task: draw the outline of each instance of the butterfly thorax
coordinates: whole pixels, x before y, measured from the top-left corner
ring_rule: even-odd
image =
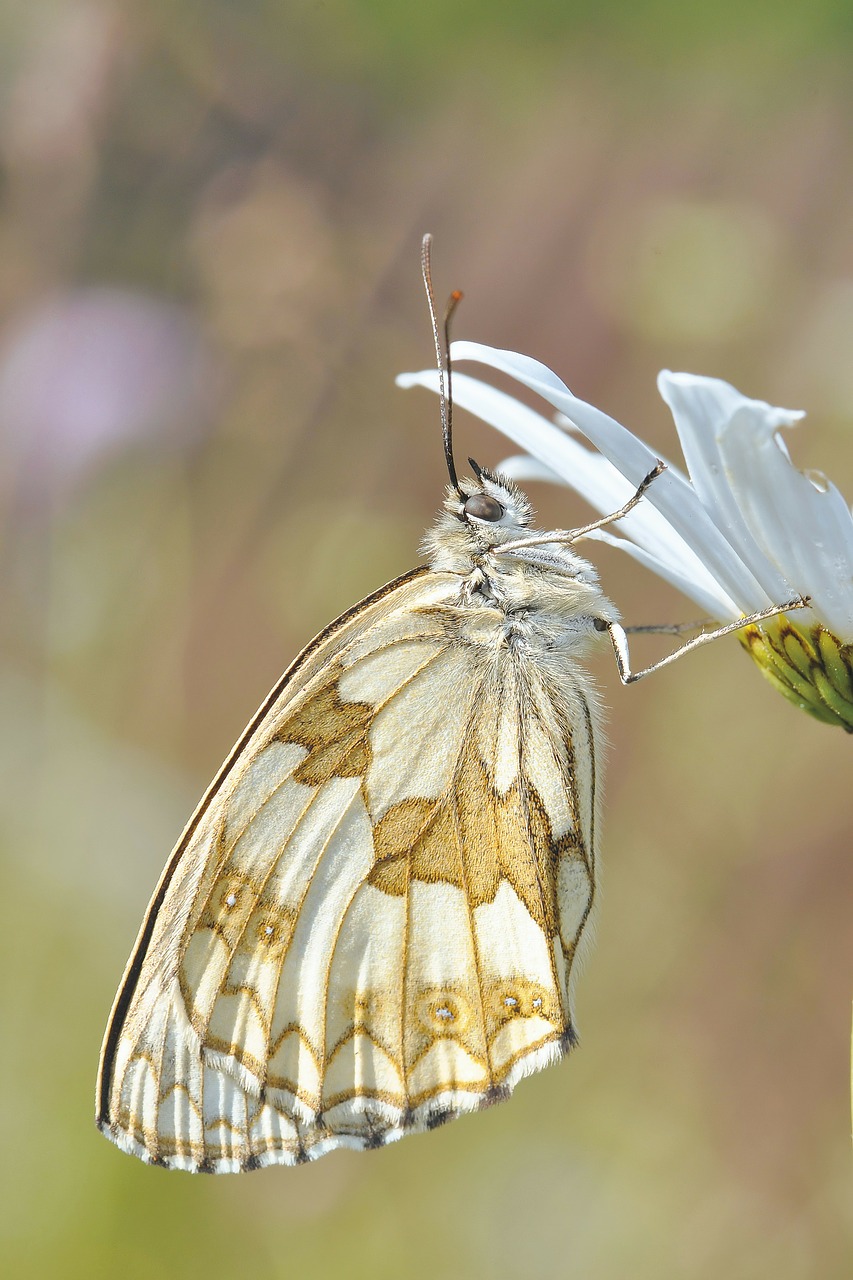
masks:
[[[532,527],[533,510],[528,499],[510,479],[481,471],[478,480],[460,480],[461,494],[449,487],[442,511],[422,544],[433,570],[460,575],[460,602],[468,608],[479,605],[505,615],[502,627],[508,638],[516,637],[528,640],[534,648],[550,648],[569,637],[594,641],[599,634],[593,620],[617,621],[618,611],[600,589],[595,568],[566,545],[565,534],[555,533],[555,542],[540,542],[541,532]],[[529,547],[523,543],[536,539]]]

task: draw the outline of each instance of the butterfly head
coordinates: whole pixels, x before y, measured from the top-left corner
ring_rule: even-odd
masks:
[[[442,510],[433,528],[426,533],[423,549],[434,569],[465,573],[481,570],[491,577],[515,576],[526,571],[538,574],[545,570],[580,583],[596,584],[597,576],[593,567],[563,542],[543,543],[541,534],[532,528],[533,508],[528,498],[511,479],[480,467],[469,458],[475,478],[460,477],[456,487],[448,486]],[[500,550],[505,546],[509,549],[505,557]],[[528,538],[532,542],[528,548],[523,545]]]
[[[444,508],[475,536],[491,545],[516,537],[532,523],[533,509],[529,500],[513,481],[480,467],[473,459],[468,459],[476,476],[473,480],[462,478],[457,489],[449,489]]]
[[[426,534],[425,549],[435,568],[437,558],[448,568],[447,555],[456,560],[478,559],[502,542],[509,542],[517,538],[530,527],[534,511],[527,497],[511,480],[474,465],[475,478],[459,477],[456,486],[448,486],[441,512],[434,528]]]

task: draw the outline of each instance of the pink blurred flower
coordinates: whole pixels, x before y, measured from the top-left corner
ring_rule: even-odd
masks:
[[[214,374],[211,357],[191,315],[176,304],[118,288],[85,288],[53,297],[18,318],[0,335],[0,451],[28,497],[66,490],[106,457],[137,441],[156,441],[158,447],[181,447],[196,437],[211,409]]]

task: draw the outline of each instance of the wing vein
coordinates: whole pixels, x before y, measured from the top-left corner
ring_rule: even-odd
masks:
[[[519,794],[525,817],[525,830],[541,904],[543,924],[555,913],[549,913],[545,890],[542,880],[541,869],[536,855],[530,815],[530,801],[527,775],[524,766],[524,747],[523,736],[520,732],[517,743],[518,757]],[[563,1007],[567,1025],[571,1021],[571,1011],[568,1005],[568,984],[564,995],[557,971],[554,955],[554,939],[546,935],[549,964],[555,989]],[[525,710],[522,698],[524,683],[520,669],[515,673],[519,707],[518,725],[523,725]],[[529,698],[530,714],[538,716],[538,710],[534,704],[534,699]],[[540,725],[544,734],[548,738],[547,727],[540,719]]]
[[[298,920],[304,908],[306,900],[315,876],[332,840],[339,830],[345,818],[350,811],[356,799],[361,796],[361,790],[355,790],[337,816],[334,824],[323,842],[314,864],[314,868],[307,880],[298,905],[295,910],[295,918]],[[282,974],[296,930],[295,927],[283,952],[279,968],[278,981],[273,998],[273,1005],[277,999]],[[316,1047],[312,1046],[315,1058],[321,1058],[324,1054],[324,1046],[317,1052]],[[324,1003],[324,1021],[326,1012]],[[327,995],[328,988],[326,984],[325,990]],[[319,793],[323,788],[318,788]]]
[[[271,879],[279,868],[290,844],[322,790],[322,786],[313,789],[307,798],[287,838],[277,854],[273,859],[259,883],[256,896],[256,907],[261,900]],[[243,939],[254,914],[254,909],[243,922],[235,936],[232,960]],[[209,903],[218,881],[214,880],[198,918],[200,919]],[[308,876],[305,892],[309,888],[323,851],[322,848],[315,862],[314,869]],[[218,870],[223,870],[228,857],[236,846],[232,845],[224,861]],[[282,964],[290,945],[289,941],[282,955]]]
[[[485,999],[484,994],[481,956],[478,942],[472,902],[472,892],[469,874],[464,852],[462,834],[459,817],[458,805],[454,799],[453,808],[454,829],[459,854],[464,895],[466,903],[474,962],[475,973],[480,1009],[480,1020],[487,1073],[490,1086],[496,1083],[492,1063],[492,1054],[489,1042]],[[473,719],[472,715],[469,728]]]
[[[400,1058],[404,1108],[404,1115],[410,1111],[410,1095],[408,1079],[409,1066],[406,1056],[407,1010],[407,988],[409,961],[411,910],[410,896],[411,892],[411,860],[406,861],[406,879],[404,901],[403,950],[401,969],[400,1032]]]

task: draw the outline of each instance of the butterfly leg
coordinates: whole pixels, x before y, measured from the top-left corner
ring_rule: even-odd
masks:
[[[581,539],[591,532],[606,526],[621,519],[629,513],[641,500],[651,483],[666,470],[666,463],[658,458],[656,465],[644,478],[630,499],[619,509],[586,525],[570,531],[568,541],[572,542]]]
[[[593,531],[602,528],[623,518],[639,503],[651,483],[666,470],[667,464],[659,459],[655,467],[646,475],[630,499],[619,509],[588,524],[575,529],[563,531],[557,530],[494,546],[490,554],[494,556],[503,556],[538,545],[555,543],[569,545],[583,538]]]
[[[670,634],[677,635],[690,631],[698,631],[705,627],[714,625],[714,619],[707,617],[691,622],[675,623],[647,624],[626,626],[622,629],[628,634]]]
[[[594,619],[595,630],[608,632],[613,647],[620,679],[626,686],[670,664],[688,652],[725,635],[736,632],[746,626],[757,623],[791,610],[808,607],[811,600],[807,597],[798,597],[790,601],[746,616],[733,622],[696,636],[662,659],[639,671],[632,673],[626,630],[620,624],[602,619]]]

